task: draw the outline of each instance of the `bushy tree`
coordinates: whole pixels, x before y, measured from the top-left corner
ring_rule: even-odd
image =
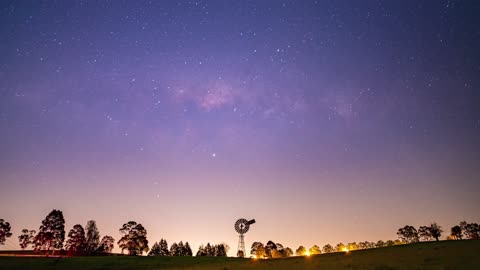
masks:
[[[430,241],[432,238],[431,232],[427,226],[420,226],[418,230],[418,235],[420,239],[426,241]]]
[[[68,251],[76,253],[84,253],[86,250],[86,240],[84,228],[79,224],[77,224],[69,231],[68,236],[69,238],[66,243],[66,247]]]
[[[254,242],[251,247],[251,249],[250,253],[256,257],[257,258],[264,258],[266,255],[265,251],[265,247],[264,247],[263,243],[259,242]]]
[[[22,250],[23,250],[29,246],[27,245],[33,244],[34,239],[36,231],[34,230],[23,229],[22,232],[22,234],[18,237],[20,246]]]
[[[168,244],[166,240],[162,238],[160,241],[159,245],[160,247],[159,256],[170,256],[170,254]]]
[[[94,220],[90,220],[89,222],[88,220],[86,227],[85,226],[86,236],[86,252],[90,254],[94,254],[98,249],[100,242],[100,236],[99,231]]]
[[[451,235],[453,238],[454,239],[458,240],[462,240],[462,228],[459,226],[457,225],[451,228]]]
[[[98,252],[103,253],[111,253],[114,247],[114,243],[115,241],[112,236],[105,235],[100,242],[98,250]]]
[[[285,250],[285,257],[289,257],[293,255],[294,254],[293,250],[289,247],[287,247],[283,250]]]
[[[309,253],[312,255],[319,254],[321,254],[321,250],[319,246],[315,245],[313,246],[309,249]]]
[[[430,233],[433,238],[437,241],[439,241],[439,237],[440,238],[443,231],[441,227],[442,226],[437,225],[437,223],[432,223],[429,227]]]
[[[63,243],[65,239],[65,222],[62,211],[54,209],[50,212],[42,222],[42,224],[39,229],[39,231],[34,240],[35,250],[46,250],[48,254],[49,249],[58,250],[63,248]]]
[[[272,250],[272,257],[275,258],[289,257],[290,256],[293,254],[293,250],[290,255],[289,252],[281,243],[276,243],[276,250]],[[291,249],[290,250],[291,252]]]
[[[385,242],[385,246],[388,247],[390,247],[395,245],[394,241],[390,240],[388,240]]]
[[[336,245],[335,250],[337,252],[341,252],[345,251],[346,247],[343,243],[340,243]]]
[[[375,247],[379,248],[384,247],[386,246],[385,242],[382,240],[378,240],[376,244],[375,243]]]
[[[306,255],[307,250],[306,249],[304,246],[299,246],[296,250],[295,254],[298,256],[302,256]]]
[[[406,243],[398,239],[397,239],[393,241],[393,244],[396,245],[401,245]]]
[[[148,256],[159,256],[160,252],[160,247],[158,243],[156,241],[151,248],[148,254]]]
[[[358,245],[358,249],[366,249],[374,247],[376,245],[373,243],[371,243],[367,241],[363,241],[365,242],[359,242]]]
[[[277,248],[276,244],[272,241],[270,239],[270,242],[269,240],[265,246],[265,251],[266,255],[268,258],[272,258],[272,251],[277,249]]]
[[[460,226],[466,239],[480,239],[480,226],[476,223],[467,223],[466,221],[462,221],[460,224]]]
[[[12,235],[11,231],[11,227],[10,223],[5,221],[4,219],[0,219],[0,245],[4,245],[7,238],[11,237]]]
[[[123,250],[127,249],[130,255],[140,255],[144,252],[148,252],[149,248],[148,246],[147,233],[146,229],[142,225],[137,223],[133,221],[128,221],[130,222],[124,224],[119,230],[122,235],[121,239],[117,243],[121,249],[123,254]]]
[[[399,238],[400,239],[405,242],[407,243],[411,243],[418,242],[419,240],[419,236],[417,230],[412,226],[407,225],[402,228],[399,228],[397,234]]]
[[[346,247],[348,251],[350,251],[357,250],[358,248],[358,246],[356,242],[350,242],[352,243],[348,243]]]
[[[421,226],[418,231],[418,234],[420,238],[426,241],[430,241],[430,240],[434,239],[437,241],[439,241],[439,236],[440,238],[441,234],[443,231],[440,226],[435,223],[433,223],[429,226]]]
[[[322,249],[323,253],[329,253],[334,252],[334,248],[329,244],[326,244]]]

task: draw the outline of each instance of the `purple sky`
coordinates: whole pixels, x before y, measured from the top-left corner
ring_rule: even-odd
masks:
[[[227,242],[232,248],[229,255],[235,255],[238,237],[232,226],[237,218],[257,219],[246,236],[247,249],[253,241],[275,241],[291,247],[395,239],[397,229],[407,224],[417,226],[437,222],[447,231],[461,220],[478,222],[480,159],[480,62],[479,1],[311,1],[63,1],[0,1],[0,216],[11,223],[14,235],[1,249],[18,248],[17,236],[23,228],[38,230],[41,221],[53,208],[64,211],[67,232],[77,223],[85,225],[88,219],[96,220],[101,234],[120,238],[118,230],[129,219],[144,224],[151,244],[165,237],[168,242],[189,241],[195,253],[199,244]]]

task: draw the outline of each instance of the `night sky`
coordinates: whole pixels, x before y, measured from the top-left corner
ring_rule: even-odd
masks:
[[[67,232],[77,223],[84,225],[91,219],[96,219],[101,235],[110,234],[118,241],[120,226],[131,219],[146,226],[150,245],[164,237],[168,242],[189,241],[195,253],[199,244],[227,242],[231,247],[230,256],[236,253],[238,236],[232,227],[237,218],[257,219],[245,236],[247,249],[253,241],[275,241],[291,247],[396,239],[396,229],[407,224],[417,226],[437,222],[449,233],[450,227],[463,220],[479,223],[480,153],[480,1],[154,1],[5,1],[0,3],[0,216],[11,223],[14,235],[2,249],[19,249],[17,237],[23,228],[38,230],[41,221],[53,208],[64,211]]]

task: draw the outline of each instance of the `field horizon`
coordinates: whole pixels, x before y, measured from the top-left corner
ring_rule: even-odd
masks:
[[[246,259],[230,257],[204,257],[140,256],[110,256],[88,257],[68,257],[52,258],[42,257],[38,258],[15,256],[0,256],[0,270],[38,269],[43,270],[57,269],[82,269],[86,270],[101,269],[107,270],[112,269],[135,269],[142,270],[165,269],[224,269],[306,269],[375,269],[379,270],[414,269],[480,269],[480,258],[478,254],[480,247],[480,241],[470,240],[453,240],[451,241],[425,242],[388,247],[341,252],[328,253],[309,256],[295,256],[287,258],[271,259]]]

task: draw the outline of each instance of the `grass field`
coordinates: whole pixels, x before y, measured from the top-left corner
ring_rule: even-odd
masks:
[[[439,270],[456,269],[480,269],[480,241],[469,241],[448,241],[421,243],[383,248],[357,251],[346,253],[336,253],[324,254],[307,257],[294,257],[282,259],[261,260],[230,258],[200,257],[132,257],[125,256],[93,257],[49,258],[7,257],[0,257],[0,269],[19,270],[37,269],[42,270],[66,269],[70,270],[121,270],[132,269],[136,270],[155,269],[215,269],[219,270],[264,269],[286,270],[301,269],[325,269],[329,270],[344,269],[373,269],[377,270],[412,269],[435,269]]]

